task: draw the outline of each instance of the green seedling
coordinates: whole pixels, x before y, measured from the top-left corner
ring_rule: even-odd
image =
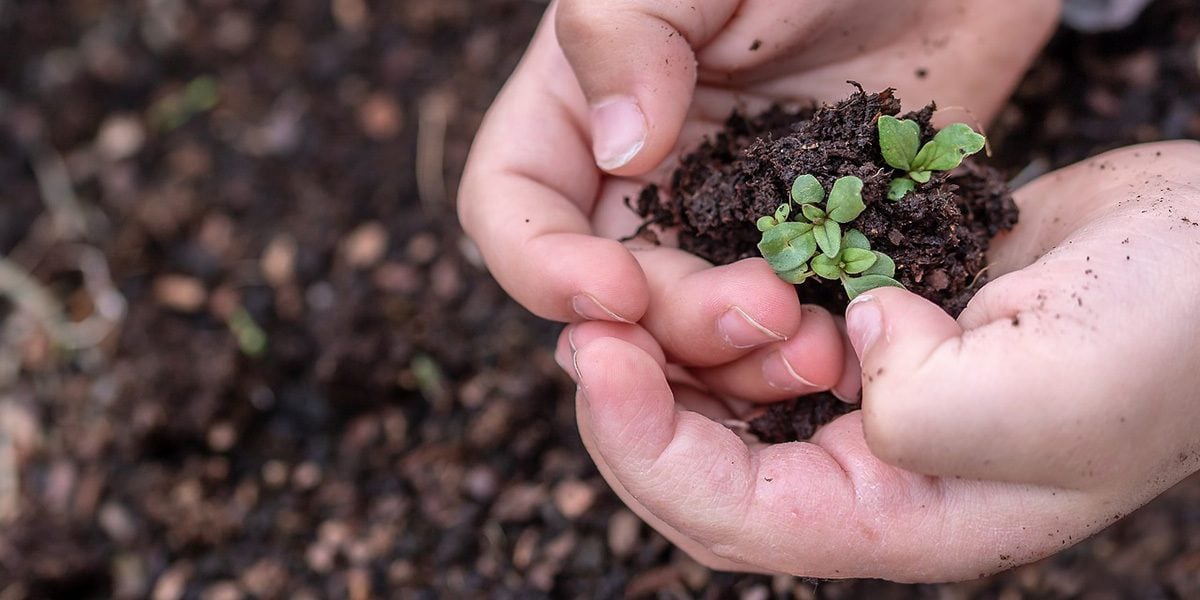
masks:
[[[266,332],[258,325],[248,311],[243,307],[239,307],[230,314],[228,321],[228,326],[233,333],[242,353],[251,358],[262,358],[267,348],[268,340]]]
[[[861,196],[863,183],[857,176],[842,177],[835,182],[826,200],[825,190],[813,175],[802,175],[794,181],[788,203],[778,207],[774,213],[757,219],[757,226],[763,237],[757,247],[780,278],[792,284],[802,283],[815,275],[824,279],[841,281],[851,300],[866,290],[884,286],[902,287],[895,279],[895,262],[882,253],[872,251],[864,234],[854,229],[843,232],[842,226],[851,223],[866,209]],[[800,207],[796,220],[789,220],[793,214],[792,202]]]
[[[903,176],[892,181],[888,196],[892,200],[900,200],[921,183],[928,183],[934,171],[947,171],[958,167],[965,157],[977,153],[985,146],[986,138],[963,123],[955,123],[941,130],[925,146],[920,146],[920,126],[913,120],[902,120],[886,115],[878,118],[878,129],[882,154],[888,165],[905,172]]]
[[[843,237],[841,241],[842,248],[837,256],[831,258],[824,255],[816,255],[810,263],[815,274],[825,279],[840,281],[848,296],[852,300],[862,293],[878,287],[904,287],[894,279],[896,267],[895,262],[885,254],[871,250],[869,242],[863,233],[855,229],[850,229]]]

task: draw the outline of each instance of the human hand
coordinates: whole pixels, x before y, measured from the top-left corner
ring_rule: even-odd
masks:
[[[721,366],[706,374],[710,382],[729,381],[731,393],[765,401],[836,386],[847,369],[834,320],[825,310],[800,306],[793,287],[780,281],[761,258],[716,268],[691,254],[665,247],[631,251],[616,240],[635,232],[640,220],[622,203],[648,182],[660,180],[678,154],[718,128],[736,106],[751,113],[773,104],[813,99],[831,101],[847,95],[851,78],[874,90],[892,86],[916,108],[935,97],[940,104],[970,110],[969,121],[990,120],[1053,27],[1059,3],[1045,0],[1020,0],[1000,3],[953,0],[809,0],[799,3],[756,0],[695,2],[562,0],[551,8],[521,65],[492,108],[477,138],[461,187],[459,210],[464,228],[477,243],[494,276],[514,298],[539,316],[558,321],[599,320],[642,323],[676,364],[701,368]],[[754,382],[740,375],[747,370],[759,374]]]
[[[1023,218],[1015,230],[996,244],[992,256],[995,279],[981,290],[957,321],[913,294],[889,288],[873,290],[848,310],[848,331],[863,359],[864,408],[828,424],[810,442],[750,447],[720,423],[738,408],[689,381],[668,377],[663,350],[645,330],[631,325],[584,323],[567,328],[555,356],[578,378],[577,411],[584,442],[604,477],[631,508],[699,561],[717,569],[777,572],[824,578],[870,577],[924,582],[973,578],[1041,558],[1084,539],[1200,468],[1200,307],[1200,144],[1176,142],[1121,149],[1046,176],[1016,192]]]

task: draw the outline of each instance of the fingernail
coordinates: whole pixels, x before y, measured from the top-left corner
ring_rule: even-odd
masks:
[[[573,378],[575,373],[573,362],[573,357],[576,350],[572,337],[573,333],[573,327],[568,325],[566,331],[569,348],[565,349],[556,348],[554,355],[554,359],[557,365],[569,376]]]
[[[569,375],[571,371],[566,363],[562,352],[554,352],[554,359],[556,363],[563,371]]]
[[[577,385],[577,394],[586,400],[587,398],[587,391],[584,385],[584,380],[579,366],[578,357],[578,353],[574,352],[572,355],[572,364],[575,374],[575,381]]]
[[[758,323],[738,307],[731,307],[719,317],[718,322],[719,331],[727,343],[736,348],[749,348],[772,342],[785,341],[786,337],[767,328]]]
[[[781,351],[770,354],[764,361],[762,371],[765,380],[771,387],[788,391],[812,391],[820,388],[811,382],[800,376],[784,357]]]
[[[842,402],[849,404],[861,404],[861,390],[856,394],[852,396],[849,396],[840,392],[835,388],[829,389],[829,392]]]
[[[578,351],[574,336],[576,329],[574,326],[568,326],[567,335],[567,340],[570,348],[573,354]]]
[[[600,303],[595,297],[585,293],[576,296],[572,298],[572,308],[578,315],[587,320],[593,320],[616,321],[622,323],[631,323],[631,321],[620,316]]]
[[[593,151],[598,166],[605,170],[614,170],[627,164],[639,153],[644,146],[647,134],[647,128],[644,114],[634,99],[626,97],[604,101],[593,106],[591,112],[591,118],[593,138]]]
[[[867,294],[863,294],[854,299],[847,307],[846,318],[847,333],[857,354],[861,359],[871,348],[882,334],[883,322],[882,313],[874,297]]]

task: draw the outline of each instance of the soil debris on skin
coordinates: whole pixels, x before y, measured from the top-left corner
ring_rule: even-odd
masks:
[[[646,186],[639,195],[633,208],[656,228],[677,228],[680,247],[718,265],[760,255],[756,245],[762,236],[753,223],[788,200],[791,184],[800,175],[813,174],[828,191],[837,178],[856,175],[864,183],[862,195],[866,209],[851,226],[865,233],[873,248],[895,259],[898,279],[907,288],[958,316],[975,292],[988,281],[986,255],[992,237],[1015,226],[1019,214],[1001,172],[969,158],[955,171],[939,172],[899,201],[887,200],[888,187],[897,174],[882,158],[876,125],[881,115],[899,116],[902,104],[890,89],[872,95],[855,84],[859,91],[835,105],[789,111],[776,107],[754,117],[732,114],[723,131],[683,158],[673,175],[669,194],[664,196],[656,185]],[[837,412],[828,398],[819,395],[772,407],[771,413],[751,422],[751,431],[764,441],[777,442],[807,439],[821,425],[847,411]],[[839,315],[849,301],[839,282],[813,278],[798,288],[803,302],[817,304]],[[936,107],[932,104],[899,117],[917,121],[924,141],[937,133],[930,122]]]
[[[799,175],[813,174],[828,191],[837,177],[858,176],[864,183],[862,196],[867,208],[852,225],[864,233],[875,249],[892,257],[897,263],[897,279],[909,289],[957,315],[986,280],[986,252],[992,237],[1015,226],[1018,212],[1001,173],[970,158],[955,172],[935,172],[929,183],[920,185],[899,202],[886,200],[889,183],[897,176],[881,155],[876,124],[881,115],[899,116],[901,103],[890,89],[873,95],[860,90],[836,105],[790,112],[778,107],[752,118],[736,113],[727,120],[725,130],[685,157],[672,177],[670,195],[662,196],[657,186],[647,186],[636,199],[635,210],[658,228],[678,227],[680,247],[718,265],[760,255],[756,246],[761,236],[754,224],[757,218],[770,213],[787,200],[791,184]],[[848,301],[839,283],[813,279],[799,288],[802,299],[840,314]],[[932,104],[900,117],[917,121],[926,141],[937,132],[929,122],[936,107]]]
[[[749,422],[749,431],[764,443],[783,443],[793,441],[810,439],[820,427],[843,415],[856,410],[857,406],[844,402],[829,392],[820,392],[785,402],[771,404],[764,413]]]

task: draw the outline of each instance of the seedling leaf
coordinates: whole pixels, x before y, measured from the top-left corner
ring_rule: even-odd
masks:
[[[913,171],[909,173],[909,177],[919,183],[926,183],[930,180],[932,172],[928,170],[922,171]]]
[[[801,206],[802,213],[805,218],[814,223],[819,223],[824,221],[827,217],[826,212],[818,206],[811,204],[805,204]]]
[[[771,216],[763,216],[758,219],[756,223],[757,229],[761,232],[765,232],[777,225],[777,221]]]
[[[830,220],[826,220],[823,225],[816,226],[813,231],[818,246],[824,255],[831,258],[835,257],[839,254],[841,246],[841,231],[840,226],[836,221]]]
[[[939,131],[932,140],[923,147],[912,162],[910,171],[922,171],[935,170],[944,171],[953,169],[960,165],[964,157],[979,152],[984,146],[986,141],[985,137],[974,131],[967,125],[962,123],[955,123]]]
[[[852,300],[861,294],[872,289],[883,287],[895,287],[904,288],[900,283],[889,277],[871,274],[857,277],[850,277],[842,278],[843,286],[847,293],[848,297]]]
[[[842,271],[838,264],[837,260],[824,255],[817,255],[812,259],[811,266],[814,272],[823,278],[831,280],[836,280],[842,275]]]
[[[850,176],[840,178],[835,182],[830,192],[827,207],[827,211],[829,218],[840,223],[848,223],[858,217],[865,209],[865,205],[862,199],[861,194],[863,187],[863,181],[857,177]]]
[[[858,274],[864,272],[873,266],[877,261],[876,253],[871,251],[857,248],[843,248],[840,254],[841,261],[844,266],[844,271],[848,274]]]
[[[895,277],[896,267],[894,260],[885,254],[878,252],[874,252],[877,259],[875,263],[869,268],[863,272],[863,275],[879,275],[891,278]]]
[[[790,271],[801,267],[816,253],[817,245],[812,232],[814,227],[809,223],[789,222],[777,225],[764,233],[758,247],[760,252],[776,272]]]
[[[805,265],[795,270],[784,272],[777,272],[778,276],[784,281],[794,285],[799,285],[814,275],[813,271],[809,269],[807,265]]]
[[[843,248],[857,248],[865,250],[870,250],[870,245],[865,235],[860,231],[856,229],[851,229],[843,235],[842,244]]]
[[[791,211],[790,205],[786,204],[781,204],[777,209],[774,214],[775,219],[777,223],[783,223],[787,221],[790,215]]]
[[[889,188],[888,199],[895,201],[899,201],[915,188],[916,184],[914,180],[907,177],[902,177],[892,181]]]
[[[802,205],[809,204],[818,204],[825,198],[825,191],[818,180],[812,174],[799,176],[794,182],[791,191],[791,197],[797,203]]]
[[[917,156],[920,145],[920,127],[914,120],[901,120],[885,115],[878,119],[878,128],[881,148],[884,159],[892,167],[906,171],[911,169],[913,161]]]

